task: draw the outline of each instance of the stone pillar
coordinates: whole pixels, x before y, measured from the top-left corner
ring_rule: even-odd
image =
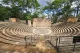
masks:
[[[31,20],[28,20],[28,25],[31,26]]]
[[[15,18],[9,18],[9,21],[12,22],[17,22],[17,19]]]
[[[37,23],[37,18],[34,18],[33,21],[33,27],[36,27]]]

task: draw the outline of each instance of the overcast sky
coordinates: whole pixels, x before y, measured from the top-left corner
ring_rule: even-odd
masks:
[[[47,0],[38,0],[39,3],[40,3],[40,5],[45,6],[46,5],[46,2]],[[49,0],[48,1],[49,1]]]
[[[38,2],[39,2],[41,6],[43,6],[47,5],[46,2],[47,1],[55,1],[53,0],[38,0]]]

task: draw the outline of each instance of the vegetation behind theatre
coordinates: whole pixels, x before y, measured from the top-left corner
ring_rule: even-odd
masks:
[[[2,0],[0,6],[0,20],[4,21],[4,20],[9,18],[12,17],[18,18],[23,20],[28,19],[38,18],[41,17],[41,18],[46,17],[42,14],[45,12],[48,16],[48,18],[50,18],[53,23],[55,23],[59,21],[63,22],[67,21],[68,18],[72,16],[73,17],[80,19],[80,12],[79,14],[80,10],[80,1],[78,0],[57,0],[45,2],[47,3],[47,5],[43,7],[39,4],[37,0]]]

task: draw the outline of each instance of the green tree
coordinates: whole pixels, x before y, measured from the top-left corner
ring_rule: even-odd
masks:
[[[11,16],[9,17],[21,18],[20,13],[21,13],[19,7],[17,6],[15,6],[11,8],[10,9]]]
[[[21,15],[21,17],[24,17],[24,11],[26,11],[26,15],[28,13],[30,8],[36,8],[40,6],[37,0],[3,0],[3,4],[9,5],[11,9],[11,14],[16,17],[19,17]],[[17,16],[18,14],[19,16]]]
[[[49,13],[47,13],[49,16],[49,18],[51,14],[49,15],[50,12],[53,12],[52,16],[54,17],[51,17],[52,22],[54,22],[53,19],[54,19],[56,23],[58,21],[56,20],[57,18],[55,20],[56,15],[59,11],[59,8],[61,8],[61,4],[63,3],[63,0],[56,0],[52,2],[47,2],[47,6],[44,7],[43,10],[48,10]],[[56,13],[55,14],[55,12],[56,12]]]
[[[57,16],[59,18],[62,16],[64,18],[63,20],[65,20],[66,21],[69,15],[69,17],[74,10],[73,8],[70,7],[72,6],[72,2],[73,2],[73,0],[54,0],[53,2],[50,3],[50,2],[47,2],[48,5],[44,7],[44,9],[53,12],[52,16],[53,16],[52,19],[55,19],[55,16]],[[58,21],[56,20],[56,22]],[[56,18],[57,19],[57,18]]]
[[[10,16],[11,15],[9,9],[10,11],[10,8],[2,6],[1,4],[0,7],[0,20],[3,20],[4,22],[4,19],[8,19]]]

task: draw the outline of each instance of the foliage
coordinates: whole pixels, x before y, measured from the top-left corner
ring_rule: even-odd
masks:
[[[44,18],[45,17],[43,13],[43,10],[40,8],[36,8],[35,12],[32,14],[32,17],[35,18]]]
[[[26,20],[32,20],[31,16],[26,16]]]
[[[4,9],[3,10],[1,10],[2,7],[0,7],[0,10],[7,14],[6,15],[9,15],[5,17],[8,17],[9,18],[9,17],[15,17],[15,18],[26,19],[26,17],[29,11],[31,13],[29,9],[33,9],[33,8],[35,9],[40,6],[37,0],[2,0],[2,4],[6,5],[6,7],[2,5]],[[0,14],[1,16],[3,16],[3,20],[5,16],[4,15]],[[9,13],[5,12],[8,11]],[[8,8],[6,9],[6,8]],[[24,12],[25,11],[25,13]],[[5,9],[5,10],[4,9]],[[6,10],[6,11],[5,10]],[[31,15],[30,15],[31,16]],[[31,19],[31,18],[30,19]]]
[[[39,13],[38,12],[34,12],[32,16],[34,18],[38,18],[39,17]]]
[[[29,13],[28,13],[25,18],[27,19],[25,20],[32,20],[32,15]]]
[[[10,7],[11,17],[20,18],[20,12],[21,14],[19,7],[17,6],[15,6],[11,8]]]
[[[57,23],[58,19],[58,17],[56,15],[52,17],[52,21],[53,23]]]
[[[41,6],[40,5],[37,0],[2,0],[2,3],[5,5],[9,5],[5,7],[6,6],[0,5],[0,18],[1,16],[0,20],[8,19],[10,17],[14,17],[22,19],[29,19],[41,17],[44,18],[45,16],[44,17],[43,12],[47,10],[48,11],[47,15],[48,13],[49,17],[52,16],[51,18],[53,21],[53,23],[56,23],[60,17],[61,19],[59,20],[64,21],[66,21],[69,16],[72,15],[73,11],[78,17],[80,5],[80,1],[78,0],[55,0],[51,2],[45,2],[48,4],[41,9],[42,8],[37,8]],[[71,3],[75,2],[76,4],[75,3],[76,7],[72,8],[71,9],[72,5],[75,5]],[[34,13],[32,15],[32,11],[31,13],[30,9],[34,9]]]
[[[51,19],[54,19],[54,21],[56,21],[57,22],[57,20],[56,20],[57,18],[55,16],[57,16],[59,18],[62,17],[61,19],[62,19],[62,21],[67,21],[67,18],[73,13],[74,10],[76,12],[75,9],[77,7],[71,8],[72,7],[72,5],[74,5],[74,4],[71,3],[76,2],[77,3],[77,0],[54,0],[53,2],[47,2],[47,6],[46,6],[43,8],[44,12],[45,10],[48,10],[48,12],[52,12],[52,16]],[[78,4],[75,4],[75,5],[78,5],[79,4],[79,1],[78,1]],[[79,11],[79,8],[78,8],[78,11]],[[78,12],[77,12],[78,15]],[[52,18],[53,17],[53,18]]]
[[[3,20],[4,22],[4,19],[8,19],[10,15],[10,11],[8,10],[11,10],[7,7],[0,6],[0,20]]]

